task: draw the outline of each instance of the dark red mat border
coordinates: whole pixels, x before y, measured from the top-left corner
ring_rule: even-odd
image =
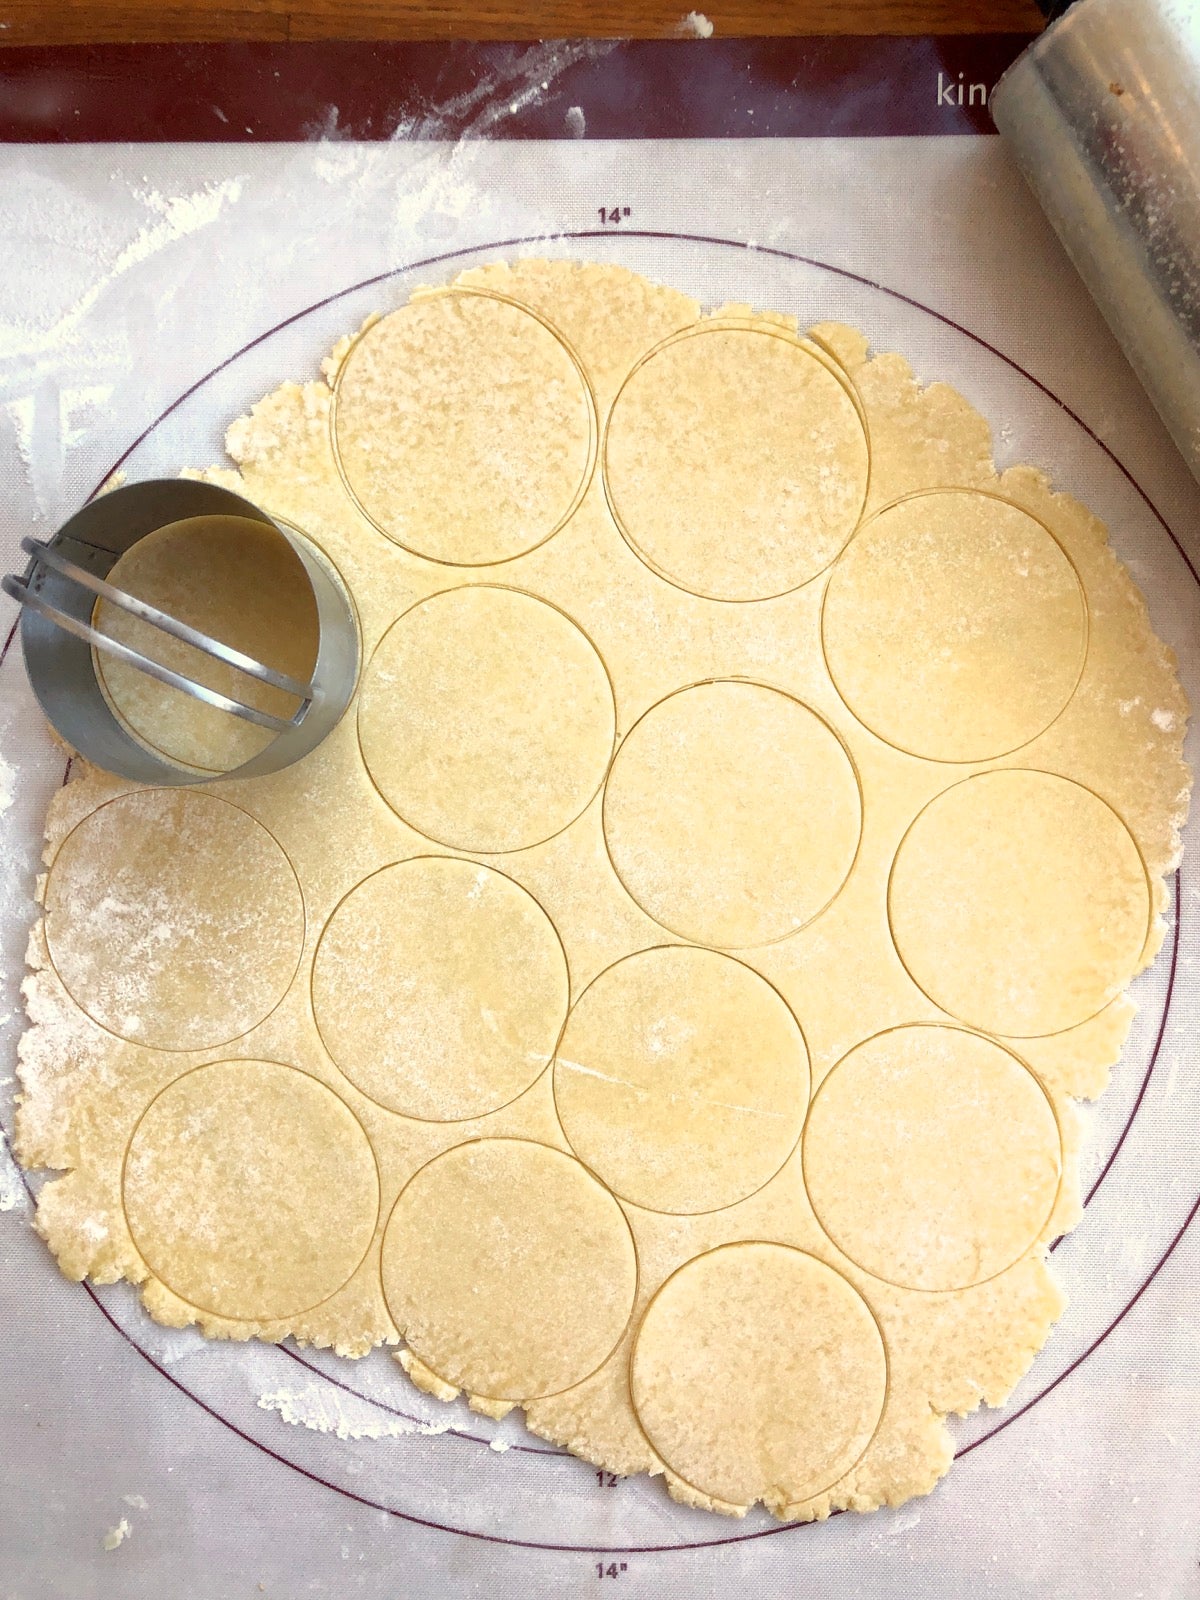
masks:
[[[986,105],[991,88],[1031,38],[1020,33],[949,36],[600,41],[561,41],[538,44],[349,41],[24,47],[0,51],[0,141],[19,143],[142,142],[272,142],[335,138],[363,140],[741,138],[890,136],[995,132]]]

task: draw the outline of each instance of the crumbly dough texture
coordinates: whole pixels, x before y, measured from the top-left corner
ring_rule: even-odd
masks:
[[[25,1167],[59,1169],[41,1191],[37,1223],[68,1277],[137,1282],[155,1319],[227,1339],[295,1339],[355,1356],[390,1343],[413,1382],[497,1415],[519,1403],[534,1432],[611,1471],[662,1473],[677,1499],[739,1515],[759,1500],[781,1517],[811,1519],[927,1493],[952,1459],[945,1414],[1004,1401],[1064,1307],[1046,1248],[1080,1218],[1074,1100],[1102,1092],[1134,1014],[1124,988],[1156,955],[1190,787],[1181,752],[1188,709],[1168,650],[1098,520],[1029,465],[995,472],[987,424],[963,398],[846,328],[699,304],[621,269],[554,261],[476,268],[340,343],[315,381],[283,384],[228,429],[233,469],[206,473],[305,530],[342,573],[361,619],[364,667],[358,700],[319,751],[286,772],[194,790],[144,791],[79,763],[49,809],[42,918],[32,933],[16,1150]]]

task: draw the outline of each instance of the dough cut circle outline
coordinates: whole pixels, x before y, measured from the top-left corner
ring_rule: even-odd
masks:
[[[383,1109],[420,1121],[427,1121],[438,1125],[489,1116],[506,1108],[524,1095],[552,1065],[570,1012],[570,976],[566,951],[559,931],[540,901],[515,879],[496,867],[457,856],[429,854],[408,857],[381,867],[346,891],[327,918],[319,934],[310,970],[309,987],[315,1028],[330,1058],[347,1079],[365,1096]],[[563,1014],[543,1063],[523,1086],[502,1100],[483,1108],[440,1117],[424,1115],[413,1109],[390,1104],[366,1087],[356,1074],[359,1068],[352,1070],[344,1061],[345,1050],[335,1050],[321,1024],[322,1005],[317,1002],[318,974],[322,951],[338,917],[359,892],[388,874],[395,874],[405,868],[427,866],[431,864],[465,867],[504,884],[535,909],[548,931],[561,958],[563,981]]]
[[[115,1038],[143,1048],[181,1054],[225,1048],[246,1037],[275,1013],[292,989],[299,974],[308,933],[308,910],[297,868],[280,841],[262,821],[234,801],[206,790],[150,787],[116,794],[79,819],[59,843],[48,868],[44,897],[47,958],[64,990],[94,1024]],[[52,934],[52,898],[56,892],[55,875],[69,848],[101,815],[113,807],[124,809],[129,798],[152,799],[157,796],[183,808],[193,804],[223,806],[250,825],[252,838],[262,834],[286,867],[295,890],[295,907],[299,915],[299,930],[295,942],[295,957],[288,977],[268,1006],[244,1025],[238,1024],[231,1033],[221,1030],[221,1036],[188,1043],[164,1043],[157,1039],[151,1041],[132,1032],[123,1033],[100,1016],[77,994],[65,974],[62,949],[56,957],[55,944],[61,936]]]
[[[802,1027],[792,1007],[771,980],[730,952],[692,944],[650,946],[622,957],[594,977],[574,999],[563,1026],[552,1065],[552,1084],[557,1118],[574,1156],[622,1203],[665,1216],[701,1216],[742,1204],[766,1187],[793,1158],[802,1139],[806,1112],[811,1104],[811,1057]],[[722,1198],[714,1204],[697,1207],[669,1206],[630,1194],[617,1182],[605,1176],[601,1169],[604,1164],[595,1154],[587,1155],[579,1146],[586,1141],[571,1131],[572,1117],[564,1113],[563,1104],[566,1097],[560,1088],[559,1068],[599,1077],[603,1075],[585,1064],[563,1061],[563,1051],[569,1046],[572,1021],[586,1001],[621,968],[667,952],[704,956],[732,964],[760,983],[775,998],[793,1027],[800,1047],[805,1083],[802,1110],[797,1120],[796,1134],[774,1167],[760,1180],[732,1198]]]
[[[603,427],[599,453],[602,484],[609,513],[629,548],[647,567],[668,584],[698,598],[731,605],[752,605],[783,597],[807,586],[827,572],[854,536],[869,502],[871,481],[871,439],[865,410],[853,381],[828,350],[813,338],[801,338],[796,331],[769,321],[719,315],[694,326],[678,330],[644,353],[625,376],[610,406]],[[623,396],[645,368],[664,352],[690,340],[730,332],[772,338],[813,362],[837,383],[852,406],[860,424],[865,457],[861,501],[837,550],[797,581],[784,581],[784,586],[759,594],[721,594],[666,569],[633,533],[620,507],[608,456],[613,428]]]
[[[299,1317],[313,1312],[337,1296],[363,1267],[378,1229],[383,1189],[377,1154],[368,1134],[352,1108],[325,1082],[291,1063],[251,1058],[230,1058],[196,1065],[168,1082],[150,1099],[131,1132],[122,1157],[119,1187],[121,1208],[134,1243],[151,1271],[185,1303],[201,1311],[233,1322],[260,1323],[265,1315],[273,1319]],[[317,1092],[312,1098],[333,1101],[358,1133],[371,1162],[375,1194],[373,1213],[359,1258],[339,1280],[318,1299],[298,1309],[265,1313],[261,1310],[239,1314],[220,1309],[172,1288],[170,1278],[174,1273],[150,1262],[151,1253],[138,1240],[138,1231],[131,1216],[128,1198],[130,1167],[139,1135],[157,1109],[202,1081],[205,1075],[232,1068],[267,1068],[277,1072],[294,1074]]]
[[[1135,835],[1116,808],[1086,784],[1043,768],[1001,767],[974,773],[957,781],[934,796],[911,821],[896,849],[887,878],[887,918],[889,932],[896,955],[915,985],[925,997],[948,1017],[968,1031],[990,1034],[999,1039],[1031,1042],[1066,1034],[1101,1015],[1127,988],[1140,967],[1153,936],[1155,919],[1153,887],[1142,849]],[[1145,932],[1131,971],[1114,989],[1111,980],[1106,987],[1114,990],[1084,1015],[1077,1016],[1057,1027],[1038,1031],[1023,1031],[999,1026],[995,1017],[990,1028],[986,1018],[959,1015],[931,993],[912,969],[897,934],[894,889],[897,873],[906,844],[915,837],[922,822],[951,796],[970,785],[1011,776],[1044,778],[1084,793],[1113,818],[1137,855],[1146,894]]]
[[[850,1303],[864,1310],[878,1340],[882,1366],[882,1388],[875,1420],[857,1454],[847,1461],[836,1457],[837,1470],[832,1478],[816,1487],[806,1486],[804,1496],[796,1495],[783,1504],[771,1503],[777,1515],[785,1516],[789,1508],[815,1499],[849,1476],[871,1448],[885,1417],[892,1391],[892,1359],[884,1329],[874,1308],[843,1273],[812,1252],[775,1240],[731,1239],[682,1263],[658,1287],[647,1306],[636,1333],[628,1367],[630,1401],[642,1431],[663,1460],[667,1471],[690,1489],[700,1503],[731,1504],[669,1464],[667,1447],[659,1448],[645,1422],[636,1397],[636,1373],[639,1348],[656,1306],[661,1307],[686,1276],[722,1265],[737,1252],[769,1253],[776,1259],[789,1260],[796,1257],[807,1268],[818,1267],[818,1276],[826,1275],[852,1297]]]
[[[1076,563],[1049,526],[1025,507],[989,489],[946,486],[912,492],[882,505],[862,521],[830,568],[827,585],[821,602],[820,639],[825,668],[842,703],[859,724],[890,747],[902,753],[949,766],[968,766],[1012,757],[1047,732],[1064,715],[1073,700],[1086,669],[1091,623],[1090,606]],[[835,592],[840,569],[846,571],[859,541],[893,511],[926,498],[965,494],[976,495],[1018,512],[1043,531],[1074,576],[1082,614],[1078,667],[1065,697],[1049,719],[1007,748],[972,755],[950,756],[920,751],[901,741],[894,733],[884,732],[871,717],[858,708],[840,680],[829,647],[827,624],[831,597]]]
[[[865,800],[860,769],[847,742],[825,716],[803,700],[774,685],[751,677],[707,678],[682,685],[658,699],[637,718],[617,744],[604,782],[601,814],[605,850],[613,872],[634,904],[672,938],[703,944],[725,953],[765,949],[790,939],[828,912],[851,878],[861,853],[865,810]],[[613,846],[608,800],[624,753],[634,747],[637,737],[663,708],[691,692],[728,686],[757,690],[778,697],[811,718],[833,740],[844,758],[855,787],[858,821],[854,848],[835,888],[806,918],[768,936],[728,942],[717,941],[711,934],[672,924],[640,898],[619,865]]]
[[[1057,1107],[1038,1074],[1016,1052],[1000,1040],[955,1021],[947,1023],[929,1022],[902,1023],[862,1040],[831,1067],[813,1093],[801,1140],[805,1188],[817,1219],[826,1235],[843,1256],[861,1271],[883,1283],[906,1292],[944,1295],[958,1293],[981,1287],[1001,1276],[1026,1254],[1041,1234],[1058,1206],[1062,1191],[1064,1172],[1062,1126]],[[930,1286],[904,1281],[867,1264],[846,1241],[846,1233],[828,1220],[829,1206],[817,1197],[808,1171],[807,1158],[809,1141],[814,1135],[822,1094],[828,1090],[832,1094],[837,1074],[858,1055],[892,1035],[917,1031],[957,1034],[990,1047],[1011,1060],[1023,1073],[1040,1094],[1051,1115],[1057,1141],[1058,1173],[1052,1196],[1033,1233],[1011,1259],[986,1275],[962,1284]]]
[[[457,1143],[431,1157],[411,1175],[398,1194],[385,1223],[379,1270],[383,1296],[395,1323],[413,1354],[440,1382],[456,1388],[462,1387],[463,1379],[452,1382],[434,1368],[435,1354],[427,1361],[404,1334],[404,1321],[396,1315],[387,1287],[389,1238],[404,1201],[440,1163],[454,1163],[468,1152],[481,1147],[523,1147],[542,1152],[567,1165],[564,1170],[581,1173],[589,1187],[601,1194],[610,1205],[610,1213],[619,1217],[628,1240],[633,1271],[628,1310],[613,1340],[604,1353],[587,1371],[572,1377],[568,1383],[532,1396],[487,1395],[483,1389],[472,1389],[473,1396],[509,1404],[548,1400],[577,1388],[596,1375],[626,1338],[636,1312],[640,1292],[641,1266],[637,1242],[627,1216],[617,1197],[592,1171],[571,1152],[529,1137],[519,1136],[483,1137]]]
[[[430,554],[400,540],[371,513],[359,496],[345,467],[337,426],[338,402],[343,384],[356,352],[384,318],[371,319],[357,332],[342,355],[331,384],[332,396],[329,412],[329,436],[331,449],[343,489],[361,516],[383,537],[416,557],[435,566],[473,570],[501,566],[523,558],[553,539],[572,519],[582,503],[594,477],[599,454],[598,404],[592,383],[578,352],[558,329],[534,307],[498,292],[472,287],[448,286],[416,295],[388,315],[437,300],[470,299],[499,303],[526,315],[555,340],[570,361],[579,380],[588,416],[589,433],[586,460],[578,485],[565,511],[550,530],[531,543],[509,554],[472,561],[456,561]]]
[[[465,583],[428,594],[410,605],[384,630],[362,671],[354,713],[360,754],[369,779],[381,801],[409,827],[440,850],[465,851],[490,857],[514,855],[544,844],[564,833],[586,812],[604,788],[619,741],[619,722],[615,687],[605,657],[582,625],[555,601],[513,585],[486,583]],[[403,623],[427,607],[448,600],[456,602],[469,595],[493,592],[529,601],[557,617],[570,631],[570,636],[579,635],[601,669],[608,691],[613,729],[607,741],[607,753],[598,776],[581,802],[575,803],[570,815],[547,833],[496,847],[440,837],[428,826],[401,811],[400,804],[390,800],[365,749],[362,724],[370,701],[372,669]]]

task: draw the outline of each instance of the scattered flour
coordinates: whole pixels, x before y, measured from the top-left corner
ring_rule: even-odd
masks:
[[[15,794],[16,770],[11,764],[0,757],[0,815],[4,814],[12,805]]]
[[[715,25],[702,12],[692,11],[680,19],[674,30],[675,37],[706,39],[712,37]]]
[[[0,1127],[0,1212],[8,1212],[17,1209],[25,1198],[26,1192],[19,1172],[9,1151],[6,1135]]]
[[[284,1422],[318,1432],[335,1435],[342,1440],[382,1439],[416,1435],[437,1435],[451,1431],[453,1419],[431,1422],[380,1414],[366,1401],[358,1401],[331,1387],[310,1384],[305,1389],[296,1391],[282,1389],[261,1394],[258,1400],[258,1408],[277,1412]]]
[[[616,40],[560,40],[512,47],[465,92],[402,112],[390,140],[412,146],[414,158],[398,182],[384,146],[350,140],[339,124],[339,108],[330,105],[312,124],[312,134],[321,142],[314,162],[316,174],[326,183],[339,186],[351,183],[365,191],[378,190],[384,218],[399,251],[419,228],[460,222],[466,216],[478,221],[495,209],[495,197],[474,180],[473,171],[487,139],[507,122],[547,97],[562,74],[579,63],[600,58],[616,48]],[[582,137],[587,127],[582,108],[571,107],[564,121],[569,137]]]
[[[32,472],[33,454],[33,434],[35,418],[35,404],[33,395],[24,395],[5,401],[5,409],[10,419],[18,452],[28,478]]]
[[[110,270],[94,282],[76,302],[48,328],[36,332],[14,325],[0,325],[0,357],[27,357],[59,350],[70,343],[107,288],[132,268],[172,244],[214,223],[225,207],[241,198],[243,178],[229,178],[208,184],[193,193],[166,197],[155,189],[141,195],[144,205],[160,219],[142,227],[117,256]]]
[[[125,1504],[136,1510],[144,1511],[149,1509],[149,1504],[145,1498],[139,1494],[127,1494],[122,1497]]]

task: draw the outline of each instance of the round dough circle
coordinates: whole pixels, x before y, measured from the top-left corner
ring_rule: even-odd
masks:
[[[995,758],[1028,743],[1051,724],[1070,700],[1083,668],[1088,636],[1086,602],[1075,570],[1054,537],[1027,512],[992,495],[972,490],[946,490],[917,495],[887,508],[860,530],[834,566],[824,600],[821,629],[828,667],[837,690],[856,717],[881,738],[906,752],[933,760],[963,762]]]
[[[877,1035],[854,1048],[827,1075],[816,1094],[803,1134],[804,1179],[818,1220],[840,1250],[863,1270],[906,1289],[945,1291],[969,1288],[1011,1267],[1037,1240],[1053,1209],[1061,1175],[1061,1139],[1053,1108],[1040,1084],[1024,1064],[993,1040],[952,1027],[909,1025]]]
[[[809,1071],[805,1042],[793,1014],[776,990],[753,970],[727,955],[691,947],[662,947],[637,953],[614,964],[593,981],[572,1009],[555,1062],[554,1091],[562,1128],[577,1155],[622,1199],[659,1212],[698,1213],[732,1205],[756,1191],[779,1170],[797,1143],[808,1103]]]
[[[685,1264],[656,1292],[637,1333],[631,1363],[631,1396],[641,1427],[671,1472],[702,1494],[736,1507],[761,1499],[778,1511],[825,1491],[847,1473],[865,1452],[881,1417],[889,1379],[882,1336],[869,1306],[840,1273],[800,1250],[775,1243],[749,1242],[720,1247]]]
[[[861,417],[846,388],[826,365],[791,336],[777,329],[707,326],[674,337],[647,356],[631,373],[614,404],[604,442],[605,485],[613,515],[631,547],[659,576],[696,595],[730,602],[764,599],[792,591],[812,579],[837,556],[857,526],[868,488],[868,447]]]
[[[445,564],[473,566],[509,561],[549,539],[575,511],[591,477],[595,454],[594,404],[581,368],[560,337],[532,311],[491,295],[456,291],[414,301],[368,327],[349,350],[336,379],[332,426],[339,467],[348,492],[379,531],[414,553]]]
[[[352,890],[337,907],[321,935],[312,977],[313,1014],[324,1042],[337,1065],[364,1094],[392,1111],[425,1120],[450,1121],[482,1116],[507,1104],[531,1085],[550,1061],[568,1009],[569,987],[566,958],[555,929],[537,901],[510,878],[490,868],[457,858],[420,857],[381,870]]]
[[[553,606],[521,591],[489,586],[469,586],[437,594],[411,608],[386,633],[367,667],[358,716],[363,760],[385,800],[411,826],[439,844],[487,853],[512,851],[540,843],[571,823],[594,797],[608,767],[615,735],[615,704],[606,669],[595,648],[574,622]]]
[[[861,802],[856,772],[841,741],[815,712],[780,691],[754,683],[724,680],[684,688],[655,705],[636,723],[620,746],[606,785],[603,816],[606,840],[614,868],[634,900],[661,925],[681,937],[726,948],[755,946],[785,938],[815,918],[837,894],[853,866],[861,830]]]
[[[151,1272],[179,1297],[205,1312],[238,1320],[270,1321],[297,1316],[327,1299],[345,1284],[364,1259],[378,1221],[379,1183],[375,1159],[365,1132],[348,1107],[324,1084],[291,1066],[241,1059],[197,1067],[166,1087],[151,1103],[136,1126],[126,1157],[122,1185],[125,1213],[135,1243]]]
[[[185,788],[135,791],[115,798],[84,818],[65,839],[51,866],[45,896],[45,930],[51,960],[68,993],[91,1019],[123,1039],[157,1049],[188,1051],[218,1047],[246,1033],[270,1013],[285,995],[299,964],[306,925],[301,890],[291,864],[270,833],[250,815],[225,800]]]
[[[443,1380],[481,1397],[521,1401],[558,1392],[576,1384],[600,1366],[620,1340],[633,1307],[637,1282],[636,1256],[629,1226],[615,1199],[574,1158],[546,1145],[518,1139],[489,1139],[456,1146],[422,1167],[401,1193],[388,1224],[383,1246],[382,1281],[390,1314],[414,1354]]]
[[[912,978],[933,1002],[959,1020],[985,1031],[1011,1037],[1040,1037],[1067,1029],[1092,1017],[1119,994],[1137,972],[1148,935],[1151,907],[1146,873],[1138,848],[1121,818],[1093,792],[1058,775],[1017,768],[975,775],[938,796],[919,814],[902,841],[892,869],[888,898],[890,923],[897,950]]]

